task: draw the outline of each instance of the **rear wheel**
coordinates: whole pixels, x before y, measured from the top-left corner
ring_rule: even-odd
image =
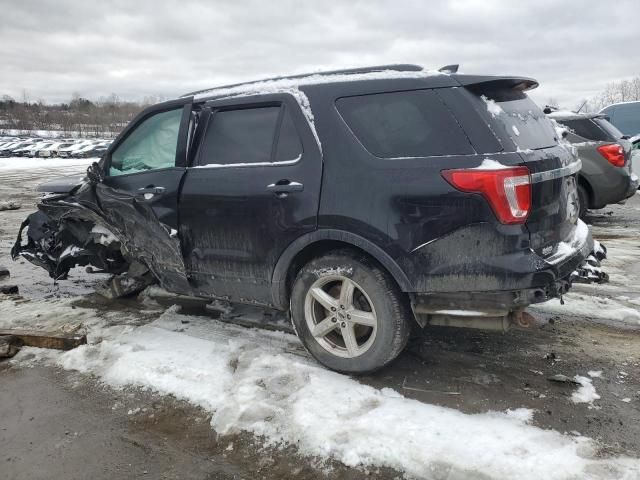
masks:
[[[585,216],[588,208],[588,202],[589,198],[588,193],[582,185],[578,185],[577,188],[579,208],[579,217],[583,220]]]
[[[367,257],[348,251],[339,251],[313,260],[300,270],[294,283],[291,300],[292,318],[297,334],[307,349],[320,363],[334,370],[349,373],[367,373],[383,367],[395,358],[406,345],[410,331],[410,312],[405,298],[388,274]]]

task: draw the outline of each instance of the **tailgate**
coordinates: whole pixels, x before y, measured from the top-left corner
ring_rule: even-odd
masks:
[[[559,144],[557,134],[552,123],[541,110],[524,92],[528,85],[524,80],[519,83],[515,80],[510,82],[488,81],[465,86],[474,96],[477,105],[482,105],[489,127],[502,146],[504,153],[513,152],[519,154],[531,173],[532,189],[531,208],[526,224],[530,234],[530,246],[539,255],[552,263],[559,262],[584,245],[588,238],[588,228],[578,218],[579,213],[576,180],[575,176],[581,167],[581,161],[570,152],[571,146],[565,147]]]
[[[579,238],[589,234],[584,228],[577,230],[579,209],[576,180],[576,173],[581,169],[581,162],[561,146],[548,148],[520,153],[531,172],[532,190],[532,200],[531,211],[526,223],[530,234],[531,248],[542,257],[551,261],[565,253],[566,247],[563,243],[571,245],[577,242]]]

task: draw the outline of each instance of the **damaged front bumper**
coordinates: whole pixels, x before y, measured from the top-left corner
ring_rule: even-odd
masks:
[[[151,206],[135,195],[109,187],[102,183],[85,180],[82,184],[71,192],[45,195],[37,205],[38,211],[32,214],[22,223],[15,243],[11,251],[12,259],[22,257],[48,271],[50,276],[56,280],[65,278],[72,267],[91,265],[106,273],[121,274],[128,271],[132,265],[143,264],[163,288],[177,293],[191,294],[183,259],[179,239],[171,235],[171,229],[159,222]],[[26,241],[22,240],[26,228]]]

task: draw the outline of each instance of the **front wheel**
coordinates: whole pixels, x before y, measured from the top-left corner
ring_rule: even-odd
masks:
[[[301,269],[294,283],[291,299],[292,320],[298,336],[309,352],[321,363],[331,369],[347,373],[367,373],[381,368],[396,358],[406,345],[410,331],[410,311],[405,298],[389,275],[366,256],[348,251],[339,251],[313,260]]]

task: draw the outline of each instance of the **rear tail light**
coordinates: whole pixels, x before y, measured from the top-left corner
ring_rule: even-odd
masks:
[[[614,166],[619,167],[623,167],[625,163],[624,149],[621,145],[617,144],[606,144],[608,145],[603,145],[597,148],[600,154],[610,163]]]
[[[471,193],[479,193],[487,200],[500,222],[504,224],[521,224],[525,222],[531,207],[531,186],[530,173],[528,167],[515,167],[493,170],[468,169],[446,170],[441,172],[443,177],[458,190]]]

